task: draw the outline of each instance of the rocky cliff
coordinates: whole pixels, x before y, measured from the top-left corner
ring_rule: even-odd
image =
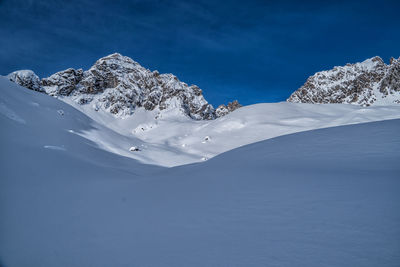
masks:
[[[375,57],[359,63],[336,67],[331,70],[319,72],[308,78],[305,84],[297,90],[289,97],[287,101],[301,103],[349,103],[367,106],[372,105],[400,104],[400,59],[391,59],[388,65],[379,57]]]
[[[226,114],[241,106],[237,101],[225,107],[227,111],[217,112],[205,99],[202,94],[202,90],[196,85],[188,85],[171,74],[161,74],[157,71],[150,71],[128,57],[116,53],[99,59],[87,72],[80,69],[69,69],[61,71],[41,80],[31,71],[17,71],[8,75],[9,79],[27,88],[38,91],[42,91],[52,96],[63,98],[69,98],[80,105],[91,104],[95,110],[105,110],[119,117],[123,117],[133,114],[135,109],[142,107],[147,110],[157,109],[162,110],[174,108],[181,110],[184,114],[194,119],[213,119]]]

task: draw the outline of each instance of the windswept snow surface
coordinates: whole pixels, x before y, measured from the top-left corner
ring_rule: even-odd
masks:
[[[5,267],[42,266],[242,266],[400,266],[400,252],[400,119],[329,128],[287,135],[244,146],[222,154],[202,163],[169,168],[143,164],[136,160],[103,150],[81,135],[95,130],[108,132],[106,136],[119,138],[128,144],[132,140],[97,123],[65,103],[39,93],[24,89],[3,80],[0,84],[0,102],[4,104],[0,117],[1,130],[0,179],[0,265]],[[210,133],[201,137],[200,144],[208,134],[207,144],[218,141],[218,136]],[[292,120],[280,124],[294,124]]]
[[[134,114],[121,118],[101,109],[97,109],[93,104],[80,105],[70,98],[59,96],[59,99],[67,103],[88,116],[93,120],[89,124],[94,126],[74,132],[91,141],[104,150],[124,156],[136,159],[144,163],[170,167],[204,161],[222,153],[244,145],[287,134],[314,129],[350,124],[400,118],[400,105],[395,104],[386,106],[363,107],[343,104],[311,104],[283,102],[279,103],[269,103],[246,106],[215,120],[194,120],[185,115],[178,106],[170,103],[169,108],[161,111],[157,108],[151,111],[140,108],[135,109]],[[0,103],[0,112],[4,112],[18,120],[17,116],[11,112],[7,111],[5,104]],[[0,84],[6,87],[11,85],[0,77]],[[130,147],[137,147],[141,152],[130,151]],[[56,111],[62,116],[64,111],[60,108]],[[75,116],[76,111],[69,116]]]
[[[196,121],[182,115],[180,111],[175,109],[147,111],[143,109],[137,109],[134,115],[122,119],[105,112],[97,111],[90,105],[79,105],[65,97],[64,100],[90,117],[103,127],[98,127],[82,132],[83,136],[96,143],[105,150],[136,159],[142,162],[164,166],[174,166],[198,162],[211,158],[219,154],[241,146],[267,139],[287,134],[314,129],[343,125],[400,118],[400,105],[364,107],[342,104],[314,104],[292,103],[287,102],[258,104],[243,107],[223,117],[213,120],[206,120]],[[140,153],[129,152],[129,141],[132,146],[137,146],[141,149]],[[108,135],[111,133],[118,133],[123,139]],[[102,128],[108,128],[112,130],[105,132]],[[204,139],[209,136],[209,140]]]

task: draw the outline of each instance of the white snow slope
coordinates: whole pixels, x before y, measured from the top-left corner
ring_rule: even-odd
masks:
[[[240,146],[286,134],[308,130],[357,123],[400,118],[400,105],[395,104],[386,106],[363,107],[343,104],[309,104],[284,102],[278,103],[257,104],[243,107],[223,117],[213,120],[203,120],[197,121],[185,116],[178,109],[147,111],[143,109],[137,109],[134,114],[123,119],[117,118],[108,112],[96,111],[89,105],[79,105],[65,97],[66,102],[90,117],[103,127],[95,127],[80,133],[85,137],[96,143],[105,150],[125,156],[137,159],[142,162],[164,166],[175,166],[202,161]],[[139,147],[141,151],[132,153],[129,148],[133,146]],[[104,131],[105,127],[112,130]]]
[[[151,111],[138,107],[132,115],[123,117],[117,117],[107,111],[95,109],[91,104],[79,105],[72,98],[59,96],[60,99],[81,111],[93,120],[90,124],[94,126],[76,133],[96,143],[100,148],[117,154],[136,159],[144,163],[170,167],[207,160],[219,154],[244,145],[286,134],[308,130],[357,123],[400,118],[400,105],[395,104],[384,106],[364,107],[342,104],[310,104],[285,102],[260,104],[242,107],[229,114],[214,120],[194,120],[185,115],[178,107],[180,105],[172,105],[168,108],[161,111],[157,108]],[[137,147],[141,151],[130,151],[130,147]],[[10,84],[0,78],[0,82]]]
[[[1,125],[0,184],[0,266],[294,266],[399,266],[400,262],[400,134],[400,120],[392,120],[323,129],[282,136],[238,148],[201,163],[169,168],[143,164],[136,160],[103,150],[80,135],[103,127],[70,106],[51,97],[28,90],[2,80],[0,86],[0,121]],[[111,136],[116,133],[104,128]]]

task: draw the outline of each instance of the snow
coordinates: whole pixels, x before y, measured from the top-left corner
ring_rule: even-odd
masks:
[[[139,153],[131,153],[128,149],[133,145],[141,147],[141,138],[127,136],[112,130],[117,124],[134,126],[138,122],[119,120],[108,128],[67,104],[43,94],[24,89],[0,78],[0,102],[24,120],[24,124],[13,119],[4,112],[0,113],[1,132],[0,191],[0,262],[1,266],[209,266],[398,266],[400,261],[400,181],[399,177],[400,119],[307,131],[273,138],[237,148],[200,163],[170,168],[141,163],[137,160],[102,149],[98,144],[83,137],[86,133],[98,133],[97,138],[110,137],[103,143],[124,147],[127,154],[146,154],[144,149]],[[165,124],[172,123],[171,130],[166,132],[166,136],[179,136],[186,142],[191,146],[201,142],[206,136],[212,137],[210,144],[218,144],[224,137],[231,145],[241,138],[249,142],[311,127],[326,127],[342,123],[355,123],[398,116],[394,107],[363,108],[341,105],[309,105],[276,103],[250,106],[237,110],[222,120],[187,123],[184,119],[175,117],[163,118],[156,129],[149,130],[149,139],[153,139],[152,130],[162,134],[168,128]],[[210,134],[211,126],[228,125],[231,120],[234,127],[227,126]],[[163,149],[171,146],[158,144],[160,154]],[[56,110],[64,110],[64,115],[60,116]],[[132,126],[123,130],[130,134]],[[157,144],[145,143],[149,148]]]
[[[148,110],[152,110],[156,107],[163,109],[174,109],[179,108],[183,114],[195,119],[213,119],[216,115],[214,109],[203,97],[201,89],[194,85],[188,86],[186,83],[179,81],[177,77],[171,74],[159,74],[158,71],[150,71],[128,57],[115,53],[97,60],[93,66],[88,70],[76,69],[70,68],[56,73],[47,78],[42,79],[40,88],[50,95],[71,101],[79,105],[88,105],[97,111],[101,110],[107,113],[112,113],[114,117],[122,118],[128,117],[135,112],[137,106],[144,107]],[[18,83],[18,84],[23,85],[28,83]],[[30,88],[32,86],[24,86]]]
[[[7,117],[8,118],[20,123],[25,124],[25,120],[23,119],[14,112],[13,110],[9,109],[5,103],[0,102],[0,114]]]
[[[8,79],[20,85],[36,91],[43,91],[41,88],[40,84],[40,80],[38,76],[31,70],[20,70],[12,72],[8,75],[7,76]]]
[[[134,152],[135,151],[139,151],[141,150],[137,147],[134,146],[130,147],[129,151]]]
[[[60,146],[46,145],[45,144],[44,148],[49,149],[63,151],[65,151],[65,148]]]
[[[291,133],[321,128],[358,123],[400,118],[400,105],[363,107],[343,104],[310,104],[285,102],[257,104],[243,107],[223,117],[209,121],[197,121],[189,118],[176,109],[146,111],[138,108],[133,115],[123,119],[117,118],[104,111],[95,111],[88,105],[79,105],[67,99],[62,99],[83,112],[97,122],[102,127],[95,127],[80,134],[86,138],[96,143],[101,147],[111,152],[133,158],[145,163],[171,167],[186,164],[203,161],[205,156],[210,158],[240,146]],[[127,144],[143,144],[148,147],[139,153],[125,153],[131,145]],[[204,140],[209,136],[209,140]]]
[[[366,71],[374,71],[377,67],[378,66],[383,63],[383,60],[379,57],[378,56],[371,58],[367,59],[360,63],[357,63],[355,64],[356,68],[362,69]],[[344,66],[348,68],[350,67],[348,66]]]
[[[34,79],[35,80],[39,80],[39,79],[35,73],[31,70],[20,70],[12,72],[8,76],[7,74],[7,78],[15,82],[18,78],[25,80],[30,80]]]
[[[399,80],[400,59],[392,59],[390,64],[386,65],[380,57],[373,57],[360,63],[350,64],[343,66],[337,66],[330,70],[318,72],[308,78],[305,84],[291,95],[287,101],[299,103],[346,103],[365,106],[376,105],[389,105],[398,104],[400,99]]]

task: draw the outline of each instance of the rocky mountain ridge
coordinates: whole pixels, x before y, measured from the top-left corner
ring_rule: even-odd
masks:
[[[400,104],[400,59],[391,58],[390,64],[386,65],[380,57],[373,57],[360,63],[350,64],[343,66],[335,67],[331,70],[318,72],[307,79],[306,83],[292,94],[287,100],[288,102],[303,103],[345,103],[362,105],[364,106],[375,105]]]
[[[75,69],[70,68],[56,73],[46,78],[40,79],[33,71],[27,70],[17,71],[7,75],[10,80],[32,90],[43,92],[49,95],[62,98],[69,98],[79,105],[91,104],[96,111],[104,110],[113,114],[118,117],[123,117],[133,114],[135,109],[142,107],[147,110],[157,109],[162,110],[175,108],[191,118],[199,120],[204,119],[209,120],[222,116],[242,106],[236,101],[228,104],[228,106],[222,105],[216,109],[204,99],[201,88],[195,85],[188,85],[171,74],[161,74],[157,71],[150,71],[128,57],[115,53],[97,60],[89,70]]]

